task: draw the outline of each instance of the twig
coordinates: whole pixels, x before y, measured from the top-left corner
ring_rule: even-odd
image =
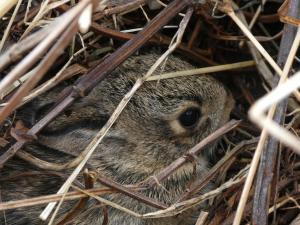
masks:
[[[0,54],[3,48],[8,35],[13,22],[17,13],[22,2],[22,0],[18,0],[18,2],[16,6],[12,16],[11,17],[9,22],[4,33],[0,43]]]
[[[79,188],[74,186],[73,188],[79,191],[80,191],[88,196],[89,196],[100,202],[105,204],[106,205],[110,206],[116,209],[124,212],[135,217],[141,218],[142,216],[142,215],[131,210],[115,203],[104,198],[98,196],[94,194],[89,192],[90,191],[83,190]]]
[[[196,62],[202,61],[210,65],[218,65],[215,62],[203,56],[202,55],[202,54],[206,54],[207,56],[207,52],[202,51],[199,49],[195,49],[198,51],[192,51],[196,48],[193,48],[193,50],[188,48],[184,43],[181,43],[177,48],[177,50],[183,53],[189,57],[192,60]],[[116,39],[121,40],[128,40],[132,39],[135,35],[133,34],[125,33],[111,29],[101,26],[97,23],[93,23],[91,27],[94,32],[96,33],[103,34]],[[147,41],[150,43],[158,44],[169,45],[170,41],[171,41],[169,37],[165,35],[162,34],[156,35]]]
[[[200,215],[199,216],[195,225],[204,225],[205,224],[205,220],[206,220],[209,214],[208,212],[201,211]]]
[[[192,194],[198,193],[208,184],[221,168],[225,168],[223,167],[227,165],[225,164],[230,161],[232,159],[242,150],[246,147],[256,144],[258,142],[258,138],[254,138],[254,139],[247,141],[243,141],[236,146],[220,160],[218,162],[214,167],[210,169],[208,173],[202,178],[194,183],[189,191],[185,193],[181,196],[179,201],[185,200],[189,198]]]
[[[212,73],[229,70],[238,69],[254,66],[256,65],[254,61],[252,60],[248,60],[250,61],[246,61],[235,63],[222,65],[207,67],[197,69],[193,69],[185,71],[180,71],[158,75],[154,75],[148,78],[147,81],[159,80],[164,79],[168,79],[177,77],[195,75],[199,75],[203,74]]]
[[[229,180],[216,189],[208,192],[200,196],[181,202],[173,204],[173,205],[166,209],[157,211],[152,213],[148,213],[143,215],[143,218],[156,218],[173,216],[181,213],[191,208],[196,206],[202,202],[206,200],[216,196],[221,193],[225,190],[238,183],[242,182],[245,178],[247,174],[249,167],[247,166],[238,173],[235,177]]]
[[[61,194],[50,194],[52,195],[48,195],[37,197],[31,198],[6,202],[0,203],[0,211],[2,211],[10,209],[14,209],[22,207],[27,207],[45,204],[54,201],[59,201],[63,195]],[[75,191],[71,192],[66,193],[65,201],[69,201],[81,198],[87,197],[86,195],[81,192]],[[102,195],[114,193],[116,192],[111,190],[113,189],[105,188],[96,188],[87,190],[91,193],[93,193],[96,195]]]
[[[16,4],[18,0],[0,0],[0,19]]]
[[[9,64],[14,62],[21,58],[23,54],[30,50],[33,47],[37,45],[37,43],[44,39],[49,33],[50,31],[54,26],[50,25],[38,31],[27,37],[21,41],[13,45],[1,55],[0,56],[0,71],[3,71]]]
[[[268,131],[272,135],[278,139],[286,145],[290,147],[298,154],[300,154],[300,142],[298,138],[290,132],[283,128],[279,125],[271,120],[271,119],[264,116],[263,113],[270,105],[275,104],[279,101],[287,97],[291,92],[291,90],[296,90],[300,85],[300,72],[297,72],[295,75],[283,84],[274,89],[274,90],[256,102],[251,108],[249,112],[250,119],[254,122]]]
[[[33,88],[33,87],[52,64],[55,60],[62,52],[56,49],[63,49],[68,43],[70,39],[77,29],[77,22],[78,21],[74,20],[55,45],[51,49],[47,55],[35,69],[36,75],[31,77],[17,92],[3,109],[1,109],[0,114],[2,120],[17,106],[22,99],[25,92],[25,96],[29,90]],[[26,140],[22,140],[24,141],[18,142],[14,145],[7,151],[0,156],[0,169],[4,164],[4,163],[16,153],[19,148],[25,144]],[[28,135],[33,135],[35,128],[33,128],[28,131]],[[36,129],[40,129],[39,127]]]
[[[280,79],[279,86],[271,92],[264,97],[259,100],[253,105],[249,111],[249,115],[251,119],[260,126],[267,130],[271,134],[275,137],[281,140],[282,142],[291,147],[300,155],[300,147],[298,138],[293,135],[289,132],[282,128],[271,120],[270,118],[266,118],[263,114],[264,111],[273,104],[277,104],[280,100],[284,98],[290,94],[291,90],[297,90],[299,83],[297,81],[299,76],[297,72],[292,78],[292,81],[288,80],[283,84],[285,80],[284,78]],[[300,43],[300,27],[298,27],[297,33],[285,65],[284,71],[284,75],[287,76],[297,50]],[[286,136],[281,136],[284,134]]]
[[[268,53],[256,39],[253,35],[248,29],[240,20],[236,15],[234,11],[235,10],[231,10],[227,12],[228,14],[232,19],[239,27],[244,33],[251,41],[260,52],[265,58],[273,68],[280,76],[282,75],[282,71],[281,69]]]
[[[30,68],[49,47],[54,40],[63,32],[66,28],[81,12],[86,6],[89,2],[91,0],[87,0],[81,2],[75,7],[70,10],[60,17],[53,23],[53,27],[55,27],[55,29],[47,36],[45,38],[40,44],[25,57],[11,72],[5,76],[5,78],[1,81],[0,86],[0,94],[3,94],[5,88],[10,85]]]
[[[71,56],[67,63],[62,67],[56,75],[44,83],[32,90],[32,92],[22,99],[22,102],[16,107],[18,108],[25,104],[29,102],[38,96],[52,88],[62,81],[70,78],[78,74],[83,74],[88,71],[87,70],[86,68],[77,64],[70,65],[74,57],[84,51],[85,47],[75,53],[73,56]],[[31,76],[30,72],[22,76],[21,81],[23,82],[22,78],[26,77],[27,79]],[[8,94],[15,89],[15,86],[12,86],[9,91],[9,92],[5,93],[6,96]],[[1,105],[0,103],[0,107],[3,106],[7,105],[7,103],[2,103]]]
[[[52,65],[54,62],[63,52],[62,50],[67,46],[72,37],[78,29],[77,21],[75,19],[65,31],[60,38],[47,54],[37,67],[32,70],[32,75],[17,91],[9,100],[7,105],[3,107],[0,111],[0,123],[4,121],[19,104],[22,101],[23,97],[27,95],[31,89],[33,89],[36,84],[40,81],[43,76]],[[60,48],[60,51],[56,50]]]
[[[65,3],[71,1],[69,0],[64,0],[56,2],[54,2],[51,4],[49,4],[50,0],[46,0],[41,3],[41,6],[37,14],[34,18],[29,24],[25,31],[20,38],[21,41],[27,34],[33,30],[33,29],[45,14],[46,13],[50,10],[60,6],[61,5]],[[92,1],[90,0],[87,2],[91,3]],[[85,6],[86,8],[86,5]]]
[[[300,223],[300,214],[289,224],[292,225],[299,225]]]
[[[254,15],[251,20],[250,24],[249,25],[249,29],[250,31],[253,27],[260,14],[262,10],[264,5],[265,5],[266,1],[267,0],[262,0],[260,4],[256,10],[256,11]],[[243,47],[244,41],[241,41],[239,44],[240,47]]]
[[[239,27],[243,32],[250,40],[269,63],[275,71],[279,76],[283,76],[283,72],[276,62],[273,59],[269,54],[263,47],[256,39],[253,35],[249,30],[241,21],[236,15],[234,11],[229,3],[228,2],[224,8],[222,8],[224,12],[228,14],[232,19]],[[295,91],[294,94],[298,101],[299,100],[300,102],[300,93],[297,91]]]
[[[118,14],[129,10],[138,8],[140,6],[145,4],[146,2],[146,0],[134,0],[136,1],[129,2],[125,4],[116,6],[112,8],[106,9],[102,12],[99,12],[102,14],[106,16],[114,14]],[[100,8],[100,10],[104,10],[102,9]],[[98,10],[97,8],[96,11]]]
[[[247,45],[253,58],[256,62],[258,71],[259,71],[265,80],[268,84],[268,85],[272,87],[276,86],[276,82],[274,82],[274,77],[273,73],[269,68],[265,62],[263,57],[252,42],[248,41],[247,40]],[[240,10],[239,9],[237,5],[233,2],[232,1],[232,5],[233,9],[237,11],[237,15],[243,23],[247,26],[247,21],[244,15],[244,12]]]
[[[166,207],[168,206],[163,203],[148,197],[138,192],[133,191],[126,187],[106,177],[100,176],[102,175],[98,173],[97,176],[98,181],[102,184],[106,186],[116,190],[126,195],[145,203],[146,204],[154,207],[159,209],[163,209],[168,208]]]
[[[228,13],[228,14],[232,19],[239,27],[245,34],[255,46],[264,57],[278,74],[281,76],[282,76],[282,71],[275,61],[272,58],[269,54],[256,39],[253,35],[247,28],[240,20],[236,15],[234,11],[233,10],[226,13]]]
[[[197,18],[197,21],[192,33],[192,34],[189,41],[187,45],[188,48],[191,49],[194,47],[195,43],[195,40],[196,42],[198,36],[199,36],[202,25],[203,22],[202,22],[200,18]]]
[[[229,131],[233,129],[239,125],[240,121],[238,121],[232,120],[205,138],[191,149],[188,151],[187,155],[196,155],[206,146],[214,142],[215,140],[223,135]],[[176,170],[188,161],[188,157],[184,156],[179,158],[172,163],[168,166],[166,167],[157,174],[152,177],[151,177],[142,183],[142,186],[152,186],[162,181],[168,177]]]
[[[85,198],[81,198],[77,204],[65,215],[63,219],[59,221],[56,225],[63,225],[68,223],[66,222],[70,222],[80,211],[86,204],[88,201],[89,197],[83,197]],[[93,188],[94,184],[94,180],[93,175],[92,177],[87,170],[82,174],[84,175],[85,187],[86,189],[90,189]]]
[[[273,179],[273,173],[275,161],[278,152],[278,148],[279,144],[276,138],[270,137],[265,150],[262,155],[259,168],[257,175],[255,191],[253,202],[253,209],[252,220],[254,224],[259,224],[263,225],[267,224],[268,211],[270,195],[274,195],[276,192],[270,194],[270,185]],[[283,66],[287,59],[288,54],[291,48],[295,50],[295,46],[291,46],[295,37],[295,33],[296,27],[285,23],[283,36],[281,41],[280,48],[277,61],[278,65]],[[288,100],[287,99],[278,105],[273,119],[276,123],[280,124],[284,121],[284,117]],[[291,0],[289,7],[289,15],[293,17],[297,17],[300,11],[300,6],[299,1]],[[298,41],[296,39],[294,43]]]
[[[34,89],[33,89],[31,93],[25,97],[24,97],[22,101],[18,106],[19,107],[31,101],[38,96],[44,93],[54,87],[59,83],[74,76],[79,74],[83,74],[87,72],[86,68],[77,64],[74,64],[68,67],[67,67],[69,63],[68,63],[63,66],[63,67],[54,77],[50,79],[46,82]],[[4,103],[0,105],[1,106],[5,105],[7,103]]]
[[[264,145],[265,142],[267,138],[267,127],[264,127],[261,134],[260,140],[259,142],[252,161],[250,169],[249,174],[246,180],[242,194],[234,221],[233,225],[239,225],[242,217],[243,209],[245,205],[247,200],[248,194],[250,190],[258,164]],[[294,52],[291,50],[286,63],[283,70],[283,74],[280,79],[279,84],[282,84],[286,79],[291,66],[292,61],[294,57],[297,48],[298,47],[294,48]],[[266,122],[269,123],[275,112],[276,106],[272,106],[270,110],[269,111]],[[253,111],[252,114],[249,110],[250,117],[253,119]],[[299,44],[296,39],[293,44],[297,45],[298,44]],[[275,132],[268,130],[269,133],[273,134]],[[255,114],[255,121],[257,121],[256,116]],[[273,136],[277,137],[277,133]],[[269,99],[267,104],[268,106],[269,104]],[[273,125],[271,129],[274,129]],[[257,105],[257,103],[254,104]]]

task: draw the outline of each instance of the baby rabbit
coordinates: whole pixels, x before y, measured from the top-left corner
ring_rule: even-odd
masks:
[[[88,162],[88,167],[99,172],[103,176],[111,177],[115,181],[122,184],[136,184],[155,174],[178,158],[182,156],[191,148],[226,122],[233,106],[233,99],[220,82],[209,76],[192,76],[147,82],[138,90],[92,156]],[[77,155],[87,146],[112,113],[122,98],[131,88],[137,78],[143,76],[159,56],[157,53],[152,52],[147,54],[131,57],[109,76],[93,89],[89,95],[73,104],[67,111],[50,123],[38,137],[38,141],[28,146],[26,150],[43,159],[53,162],[64,162]],[[53,193],[57,191],[67,176],[65,171],[55,175],[49,171],[42,171],[18,159],[14,159],[7,163],[0,176],[0,191],[2,201],[21,199]],[[145,195],[168,205],[174,203],[192,180],[201,178],[208,171],[208,153],[212,151],[214,147],[210,145],[198,158],[195,172],[193,163],[187,163],[161,184],[141,192]],[[149,219],[140,219],[108,206],[108,225],[190,225],[200,212],[190,213],[169,218]],[[44,207],[43,205],[4,211],[0,215],[0,224],[12,225],[47,224],[37,218]],[[91,198],[83,211],[69,224],[82,225],[102,224],[103,217],[101,209],[102,205]],[[114,202],[141,214],[157,210],[156,209],[122,194],[113,194],[104,197]],[[191,65],[180,58],[171,55],[163,68],[163,72],[169,72],[192,69]],[[53,98],[54,92],[40,98],[33,103],[35,112],[39,117]],[[62,214],[68,211],[73,205],[69,201],[61,207]],[[27,116],[24,120],[33,120]]]

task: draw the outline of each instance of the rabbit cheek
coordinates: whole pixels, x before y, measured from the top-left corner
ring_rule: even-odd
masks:
[[[185,133],[186,133],[186,129],[181,126],[178,120],[172,120],[174,121],[170,121],[169,124],[171,129],[176,136],[180,136]]]
[[[195,141],[198,142],[205,137],[210,134],[212,127],[212,120],[211,118],[207,116],[203,116],[201,119],[197,128],[193,133],[193,134],[196,139]]]

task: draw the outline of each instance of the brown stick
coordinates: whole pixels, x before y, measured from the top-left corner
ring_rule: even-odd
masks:
[[[160,182],[168,177],[176,170],[189,160],[187,156],[190,155],[195,155],[199,154],[202,149],[208,145],[212,143],[217,139],[229,131],[233,129],[239,125],[241,121],[231,120],[223,126],[205,138],[199,143],[189,150],[187,154],[179,158],[172,163],[157,174],[155,176],[151,177],[142,183],[142,186],[152,186]]]
[[[121,47],[97,66],[86,76],[78,83],[77,88],[83,96],[87,93],[106,76],[114,70],[118,66],[122,63],[138,49],[144,44],[164,25],[172,18],[183,9],[188,5],[193,2],[190,0],[175,0],[166,8],[161,12],[141,31],[130,40]]]
[[[262,154],[258,172],[256,182],[255,192],[253,202],[253,209],[252,216],[253,224],[265,225],[268,224],[268,212],[270,197],[270,185],[273,179],[275,161],[278,150],[279,142],[274,138],[270,136],[265,150]],[[284,29],[283,36],[281,41],[279,53],[277,62],[279,66],[283,66],[286,60],[295,36],[296,27],[285,23]],[[274,117],[274,121],[280,124],[284,121],[287,104],[287,100],[285,100],[278,105]],[[289,15],[295,17],[299,16],[300,8],[300,2],[296,0],[291,0],[289,8]],[[278,76],[275,75],[276,83],[278,82]]]
[[[139,7],[140,5],[144,5],[146,2],[146,0],[136,0],[132,2],[131,2],[121,5],[116,6],[112,8],[104,10],[104,13],[102,13],[106,16],[116,14],[122,13],[122,12],[126,11]]]
[[[77,22],[75,19],[68,27],[61,37],[51,49],[38,66],[31,71],[35,74],[29,78],[18,90],[8,102],[6,106],[0,110],[0,123],[10,115],[11,113],[19,104],[22,101],[23,97],[27,95],[31,89],[33,89],[36,84],[41,80],[43,76],[51,66],[58,57],[60,55],[63,53],[63,50],[67,45],[77,30]]]
[[[199,63],[199,61],[202,61],[210,65],[217,65],[217,63],[212,60],[209,59],[202,55],[208,55],[207,52],[195,47],[191,49],[185,44],[181,42],[177,48],[178,51],[181,52],[189,57],[189,58],[197,63]],[[102,26],[94,22],[91,27],[92,30],[96,33],[105,35],[114,38],[118,40],[128,40],[132,39],[135,35],[135,34],[124,33],[108,28]],[[152,44],[161,44],[169,46],[168,45],[170,44],[171,40],[168,36],[161,34],[157,35],[156,35],[147,41]]]
[[[197,38],[200,33],[202,26],[202,22],[198,16],[196,24],[193,31],[189,41],[187,45],[188,49],[192,49],[194,47],[195,43],[195,42]]]
[[[50,194],[52,195],[48,195],[31,198],[27,199],[11,201],[0,203],[0,211],[11,209],[13,209],[23,207],[27,207],[37,205],[46,204],[53,201],[59,201],[62,197],[65,194]],[[74,192],[68,192],[65,196],[65,201],[68,201],[76,199],[81,198],[87,197],[87,195],[81,192],[77,191],[72,191]],[[85,190],[96,195],[101,195],[115,193],[115,192],[108,188],[96,188],[87,190]]]
[[[161,202],[159,202],[156,200],[148,197],[138,192],[130,190],[130,189],[106,177],[104,177],[98,174],[98,181],[104,185],[111,188],[116,190],[128,196],[138,200],[156,208],[161,209],[166,209],[168,206]]]
[[[241,142],[236,146],[218,162],[204,177],[194,183],[189,191],[185,193],[180,197],[179,201],[182,201],[187,199],[192,195],[196,193],[201,191],[212,179],[217,173],[220,169],[224,167],[228,161],[232,160],[241,150],[244,150],[244,147],[251,145],[257,144],[259,138],[255,138],[248,141],[243,141]]]
[[[81,209],[85,207],[89,199],[89,195],[88,197],[81,198],[77,204],[65,215],[63,219],[59,221],[56,225],[62,225],[67,224],[80,213]],[[85,187],[87,189],[92,189],[94,186],[94,180],[92,176],[87,172],[89,171],[86,171],[82,174],[84,175]]]

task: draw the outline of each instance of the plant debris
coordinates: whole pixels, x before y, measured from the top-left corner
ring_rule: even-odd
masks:
[[[283,129],[299,142],[299,105],[300,95],[297,87],[293,89],[288,86],[289,97],[280,98],[280,93],[260,106],[260,98],[275,91],[299,70],[298,50],[300,39],[300,3],[296,0],[264,0],[260,1],[230,0],[208,0],[204,1],[180,0],[80,0],[20,0],[10,1],[0,0],[0,94],[1,98],[0,113],[0,171],[13,156],[20,158],[41,169],[42,173],[62,177],[66,182],[57,194],[51,194],[2,203],[0,190],[0,213],[10,209],[49,204],[42,217],[47,218],[57,202],[79,200],[64,218],[59,218],[58,224],[67,224],[86,206],[88,199],[95,198],[102,206],[103,224],[109,224],[109,215],[107,207],[114,207],[128,214],[143,218],[153,218],[177,215],[208,200],[208,206],[199,215],[196,225],[257,224],[261,225],[270,224],[282,225],[299,223],[299,198],[300,162],[296,147],[287,136],[280,133]],[[89,157],[139,87],[151,80],[170,79],[181,76],[200,76],[204,73],[210,73],[229,88],[236,102],[230,121],[160,172],[140,183],[123,185],[94,171],[82,171]],[[129,57],[137,52],[157,48],[164,52],[158,62],[136,82],[133,88],[124,98],[117,109],[89,146],[78,156],[70,162],[52,162],[32,155],[22,149],[25,145],[38,139],[38,133],[59,114],[68,112],[69,106],[88,94],[93,88]],[[141,190],[161,184],[162,180],[169,179],[185,162],[192,162],[196,167],[199,151],[218,139],[220,140],[210,170],[202,179],[194,181],[178,200],[170,206],[142,194]],[[27,127],[17,116],[24,111],[22,107],[57,86],[65,87],[59,96],[55,96],[55,105],[31,127]],[[156,211],[142,215],[107,200],[102,195],[120,193],[154,207]],[[158,74],[155,70],[171,53],[180,55],[198,67],[198,69]],[[73,182],[77,176],[83,176],[84,185],[80,186]],[[216,187],[208,192],[202,192],[211,181]],[[67,169],[75,170],[70,177],[61,172]],[[273,130],[271,119],[280,126]],[[250,107],[251,120],[247,117]],[[106,188],[99,188],[96,184],[101,184]],[[18,179],[17,175],[7,179]],[[35,174],[22,174],[30,177]],[[5,182],[1,175],[0,182]]]

